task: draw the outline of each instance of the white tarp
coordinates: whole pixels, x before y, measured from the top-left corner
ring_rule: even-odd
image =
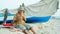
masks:
[[[58,4],[58,0],[42,0],[38,2],[35,4],[31,4],[33,5],[27,6],[25,7],[26,13],[26,15],[31,16],[50,16],[54,14],[56,11],[57,13]]]
[[[26,14],[26,15],[31,17],[32,16],[41,16],[39,17],[44,16],[49,16],[53,15],[56,11],[57,13],[58,4],[58,0],[40,0],[40,1],[34,4],[26,6],[24,5],[25,10]],[[11,9],[13,10],[9,10],[10,15],[11,14],[15,14],[17,11],[17,9]],[[0,11],[0,14],[3,14],[4,11]],[[33,2],[32,1],[32,3],[33,3]]]

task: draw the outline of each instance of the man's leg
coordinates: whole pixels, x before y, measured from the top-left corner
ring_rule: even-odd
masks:
[[[31,27],[31,31],[35,34],[36,34],[36,33],[33,27]]]
[[[26,30],[22,31],[26,34],[29,34],[28,30],[24,29]]]

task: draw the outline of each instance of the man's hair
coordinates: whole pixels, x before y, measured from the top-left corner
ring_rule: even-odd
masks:
[[[18,10],[18,12],[19,14],[22,10],[24,14],[25,12],[24,7],[24,3],[21,7],[21,4]]]
[[[23,11],[24,14],[26,12],[24,10],[19,10],[18,13],[21,13],[19,12]]]

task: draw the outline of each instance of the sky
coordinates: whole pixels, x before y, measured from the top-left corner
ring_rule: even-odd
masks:
[[[23,2],[27,6],[37,2],[41,0],[37,0],[35,1],[35,0],[0,0],[0,10],[4,9],[4,8],[8,8],[8,9],[15,9],[15,8],[18,8]],[[58,11],[56,12],[54,16],[60,16],[60,9],[58,9]],[[59,2],[59,8],[60,8],[60,2]],[[32,2],[33,1],[33,3]],[[59,1],[60,1],[60,0]]]
[[[41,0],[35,0],[37,1],[31,0],[25,0],[27,1],[23,0],[0,0],[0,10],[5,8],[12,9],[19,7],[19,4],[20,6],[23,2],[25,5],[29,5],[37,2]],[[33,2],[33,3],[30,2],[34,1]]]

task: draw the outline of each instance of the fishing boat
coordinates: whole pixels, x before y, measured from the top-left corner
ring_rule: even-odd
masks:
[[[26,6],[25,4],[27,3],[22,3],[22,8],[24,9],[26,16],[26,22],[29,23],[37,23],[37,22],[41,23],[49,21],[49,20],[51,17],[51,15],[55,14],[57,12],[58,6],[58,0],[43,0],[39,1],[35,3],[28,5]],[[9,11],[8,15],[6,16],[8,16],[6,21],[7,23],[11,23],[13,20],[13,16],[17,13],[18,9],[18,8],[14,9],[10,9],[7,11]],[[3,22],[4,17],[5,19],[4,14],[5,13],[7,14],[8,13],[4,12],[4,9],[3,12],[1,9],[0,11],[0,15],[1,13],[0,18],[0,24],[3,23]],[[26,1],[27,0],[25,0],[25,1]],[[32,2],[33,2],[33,1],[32,0]],[[30,3],[31,3],[31,2],[30,1]]]

